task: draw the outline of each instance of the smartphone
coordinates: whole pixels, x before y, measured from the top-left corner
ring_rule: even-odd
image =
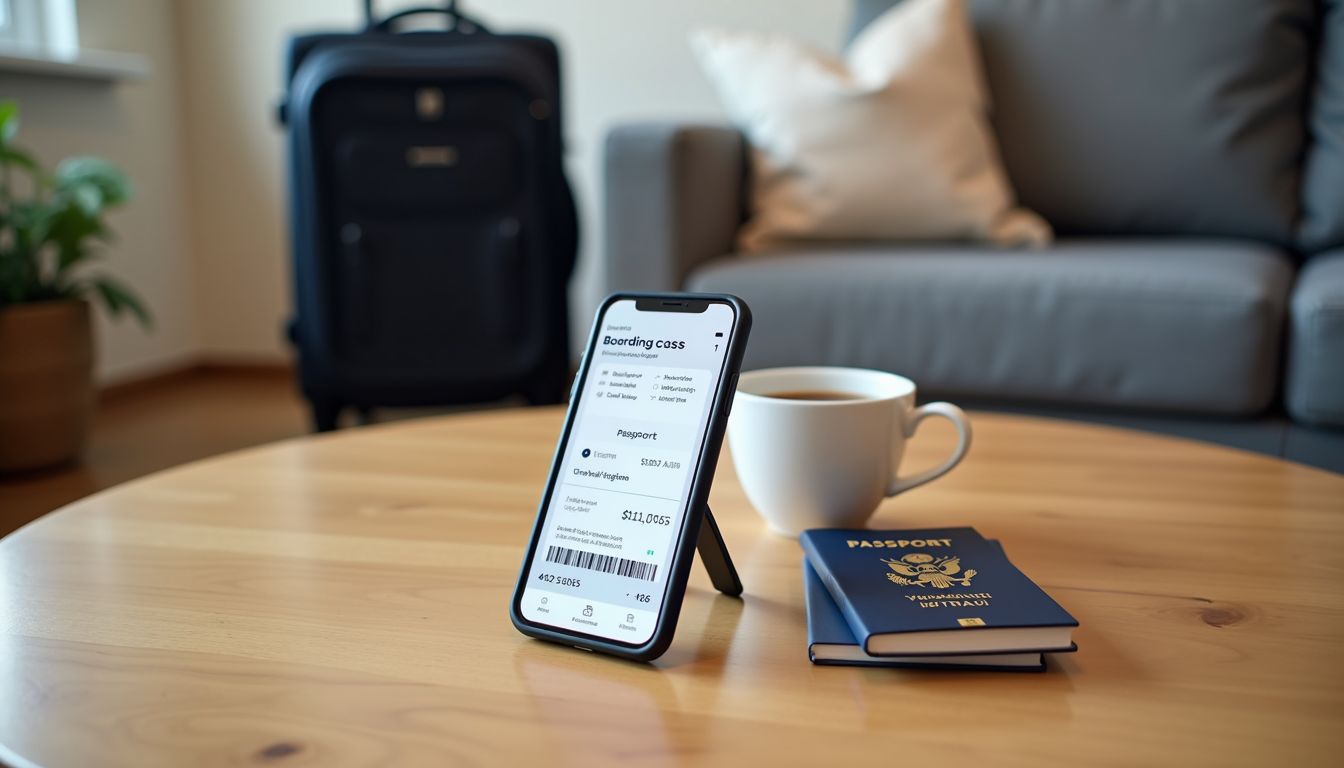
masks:
[[[731,295],[621,293],[607,297],[599,309],[580,368],[511,605],[511,621],[526,635],[638,660],[652,660],[667,650],[675,629],[751,323],[750,311],[740,299]]]

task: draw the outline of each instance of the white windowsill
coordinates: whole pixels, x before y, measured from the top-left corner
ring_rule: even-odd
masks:
[[[0,72],[19,73],[37,76],[56,77],[104,82],[145,79],[151,71],[147,57],[136,54],[81,49],[75,56],[62,56],[41,52],[0,49]]]

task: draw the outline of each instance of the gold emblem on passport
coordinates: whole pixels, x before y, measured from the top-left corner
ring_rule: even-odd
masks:
[[[960,618],[956,620],[960,626],[965,627],[986,626],[986,622],[982,619],[978,618]]]
[[[971,586],[971,579],[978,573],[973,569],[962,571],[958,557],[954,556],[935,557],[924,553],[911,553],[896,559],[880,558],[893,572],[885,574],[892,583],[904,586],[932,587],[946,589],[954,585]]]

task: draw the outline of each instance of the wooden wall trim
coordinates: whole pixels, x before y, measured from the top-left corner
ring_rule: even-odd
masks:
[[[263,361],[208,357],[189,361],[160,370],[97,387],[97,399],[101,403],[137,396],[167,387],[179,385],[187,381],[208,376],[217,377],[292,380],[295,374],[294,365],[287,361]]]

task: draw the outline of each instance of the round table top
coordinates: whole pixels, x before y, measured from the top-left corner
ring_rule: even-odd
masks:
[[[976,443],[964,464],[940,481],[884,503],[871,524],[879,528],[971,525],[1003,543],[1011,559],[1079,619],[1078,653],[1052,659],[1046,673],[936,672],[809,665],[798,543],[768,532],[742,496],[726,453],[710,500],[747,589],[742,600],[717,595],[697,565],[672,649],[654,664],[631,663],[524,638],[509,623],[507,608],[562,417],[558,408],[483,413],[392,424],[288,441],[166,471],[92,496],[45,517],[0,541],[0,757],[16,765],[447,764],[539,760],[565,764],[677,762],[695,758],[744,764],[945,759],[950,764],[1134,763],[1334,764],[1344,747],[1344,478],[1261,456],[1141,433],[1005,415],[976,414]],[[909,466],[930,465],[948,450],[952,435],[930,427],[909,448]]]

